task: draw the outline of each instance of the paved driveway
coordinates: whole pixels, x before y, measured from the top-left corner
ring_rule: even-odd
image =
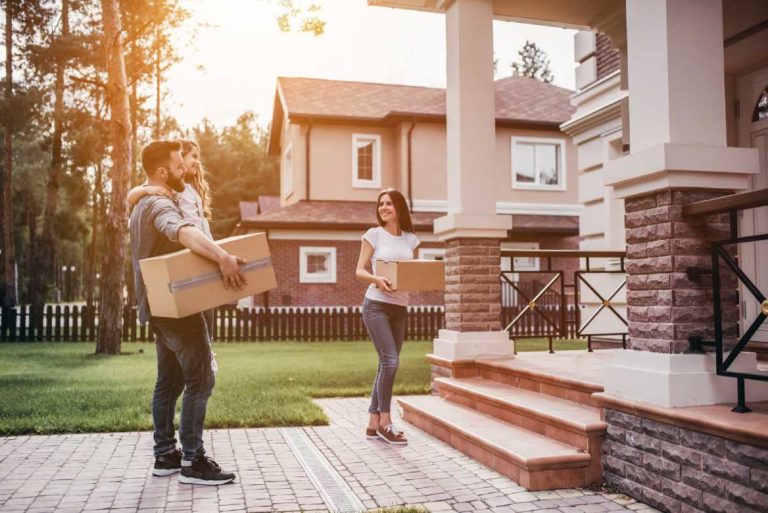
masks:
[[[317,400],[331,419],[331,426],[303,428],[226,429],[205,431],[208,451],[225,468],[239,473],[236,483],[218,487],[180,485],[174,477],[151,477],[150,471],[153,461],[151,432],[8,437],[0,439],[0,512],[78,512],[85,511],[138,512],[171,512],[358,511],[396,505],[422,505],[430,511],[493,512],[547,512],[580,513],[615,511],[656,511],[622,495],[579,489],[531,492],[408,424],[399,423],[408,433],[410,444],[404,447],[392,447],[379,440],[366,440],[362,434],[367,415],[367,401],[361,398]]]

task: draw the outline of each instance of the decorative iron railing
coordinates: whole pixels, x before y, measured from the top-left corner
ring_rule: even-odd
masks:
[[[501,272],[502,290],[502,316],[502,321],[511,338],[548,338],[549,353],[554,352],[553,339],[574,338],[587,338],[587,351],[592,351],[593,339],[613,337],[621,340],[622,347],[626,347],[627,325],[626,315],[619,311],[615,303],[617,298],[626,288],[625,267],[625,251],[540,250],[503,250],[501,256],[510,258],[510,269]],[[598,318],[606,316],[602,312],[608,312],[614,317],[616,329],[605,331],[595,330]],[[538,258],[537,269],[515,269],[515,258]],[[612,287],[601,291],[602,286],[595,283],[596,275],[617,276]],[[582,323],[582,311],[587,306],[594,309]],[[589,302],[585,300],[582,285],[591,297]],[[511,296],[515,299],[514,304],[509,304]],[[604,262],[596,265],[596,258]],[[543,274],[545,279],[539,279]]]
[[[768,374],[759,374],[731,369],[733,364],[768,316],[768,298],[744,271],[726,246],[730,246],[768,240],[768,233],[738,236],[738,211],[768,206],[768,188],[692,203],[683,207],[683,214],[688,217],[728,214],[730,227],[729,238],[712,242],[711,247],[711,269],[692,267],[687,270],[688,278],[697,279],[706,274],[712,274],[714,329],[714,341],[705,341],[698,337],[690,337],[689,341],[693,350],[701,350],[706,346],[714,345],[717,375],[737,378],[737,404],[732,411],[739,413],[746,413],[752,410],[746,406],[745,380],[768,381]],[[722,312],[722,291],[721,264],[734,273],[744,290],[753,296],[761,307],[758,314],[740,336],[736,343],[726,356]]]

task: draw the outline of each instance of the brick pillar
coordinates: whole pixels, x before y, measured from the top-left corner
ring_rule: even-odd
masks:
[[[698,218],[683,218],[682,208],[685,204],[721,196],[722,192],[697,189],[675,190],[666,189],[631,198],[625,200],[625,221],[627,240],[627,270],[629,345],[631,349],[674,354],[689,352],[688,336],[699,335],[708,341],[713,339],[713,311],[711,274],[692,281],[687,278],[686,269],[692,266],[711,270],[710,241],[727,238],[730,232],[727,214]],[[738,328],[738,293],[735,276],[721,266],[722,302],[724,337],[732,344]]]
[[[446,313],[446,329],[459,332],[501,331],[501,318],[500,249],[499,240],[487,238],[458,238],[447,241],[446,262],[446,291],[445,295]]]

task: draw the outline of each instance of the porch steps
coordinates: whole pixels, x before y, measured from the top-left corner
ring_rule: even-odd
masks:
[[[405,419],[426,432],[444,441],[473,458],[505,475],[530,490],[542,490],[582,486],[591,482],[588,478],[591,456],[585,451],[534,432],[513,425],[494,417],[439,397],[416,396],[398,399]]]
[[[604,390],[599,378],[600,369],[594,364],[595,355],[585,358],[574,353],[562,356],[529,354],[515,358],[489,358],[452,362],[429,355],[430,363],[451,371],[433,376],[433,391],[440,396],[404,398],[399,400],[405,419],[531,490],[540,490],[592,485],[602,481],[601,448],[608,426],[601,420],[601,411],[591,395]],[[562,360],[558,366],[552,367],[552,356]]]
[[[457,379],[447,378],[436,378],[434,382],[435,387],[441,397],[512,424],[590,452],[590,445],[597,445],[598,455],[600,442],[606,431],[607,425],[601,420],[599,409],[593,407],[480,378]]]
[[[477,375],[483,378],[530,391],[575,402],[581,404],[598,407],[597,402],[592,398],[592,394],[605,391],[603,385],[592,381],[588,377],[582,376],[575,372],[569,376],[568,369],[559,369],[558,373],[553,373],[551,368],[538,367],[530,360],[518,358],[512,359],[478,359],[474,361]]]

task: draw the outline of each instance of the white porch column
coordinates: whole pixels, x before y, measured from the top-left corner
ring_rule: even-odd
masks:
[[[718,0],[626,0],[629,103],[629,134],[631,155],[611,161],[606,167],[606,185],[613,185],[619,197],[630,197],[667,188],[691,187],[718,190],[739,190],[748,188],[750,175],[758,171],[757,150],[727,147],[726,136],[722,2]]]
[[[726,134],[722,0],[626,0],[629,103],[629,135],[631,154],[606,163],[606,185],[612,185],[618,196],[625,198],[627,254],[627,287],[629,350],[620,352],[605,372],[605,392],[618,397],[674,407],[735,401],[737,380],[716,375],[713,355],[690,354],[688,338],[695,334],[711,340],[714,325],[710,280],[690,280],[686,274],[688,266],[710,268],[709,241],[727,237],[729,227],[726,219],[716,216],[703,219],[685,218],[682,213],[682,205],[748,187],[750,176],[758,171],[758,154],[756,149],[727,147]],[[736,336],[737,305],[734,280],[724,275],[721,282],[726,294],[721,310],[726,340]],[[749,383],[747,400],[768,399],[768,383]],[[735,364],[742,370],[756,370],[755,354],[743,354]]]
[[[447,63],[447,92],[446,101],[447,123],[447,170],[448,214],[435,221],[435,232],[444,238],[469,237],[503,238],[511,227],[509,217],[495,215],[496,195],[493,177],[495,144],[495,113],[493,67],[493,0],[455,0],[446,11]]]
[[[434,355],[453,360],[495,355],[512,355],[514,348],[500,325],[500,265],[499,242],[511,227],[511,217],[497,215],[494,173],[495,137],[495,112],[493,66],[493,0],[456,0],[449,5],[446,14],[447,51],[447,173],[448,207],[447,215],[435,220],[435,233],[447,242],[446,330],[442,330],[434,346]]]

